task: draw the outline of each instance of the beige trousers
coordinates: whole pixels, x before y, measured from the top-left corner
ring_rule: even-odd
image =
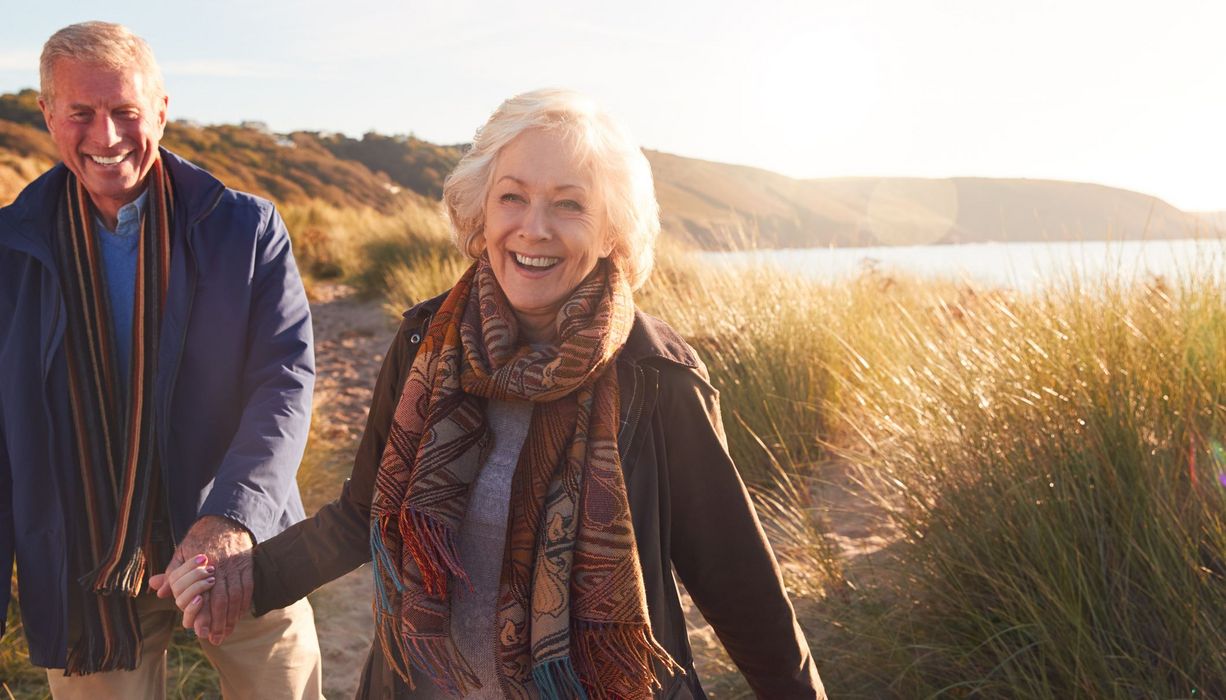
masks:
[[[222,696],[227,700],[261,699],[318,700],[322,698],[321,661],[312,610],[307,600],[303,599],[285,609],[272,611],[257,619],[249,614],[239,620],[233,633],[219,647],[200,639],[201,649],[219,673]],[[137,669],[66,677],[61,669],[47,669],[52,696],[57,700],[121,700],[138,699],[164,700],[166,696],[166,666],[167,650],[174,627],[182,623],[180,613],[171,599],[160,599],[152,595],[142,595],[136,604],[143,636],[142,655]]]

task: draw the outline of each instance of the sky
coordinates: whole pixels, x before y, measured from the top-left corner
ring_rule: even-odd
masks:
[[[264,122],[274,129],[408,134],[441,144],[465,142],[504,98],[547,85],[587,92],[624,121],[644,146],[690,157],[756,166],[798,178],[869,176],[1049,178],[1101,183],[1152,194],[1188,211],[1226,210],[1226,10],[1222,0],[846,0],[832,1],[622,0],[618,3],[540,0],[526,2],[314,0],[214,0],[189,11],[185,4],[128,1],[36,3],[0,0],[0,93],[37,85],[37,60],[43,41],[59,27],[90,18],[124,23],[150,42],[165,74],[172,117],[207,123]]]

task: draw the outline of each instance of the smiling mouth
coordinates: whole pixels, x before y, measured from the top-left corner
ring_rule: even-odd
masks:
[[[98,165],[109,166],[116,165],[123,161],[130,153],[123,153],[115,156],[107,157],[95,155],[88,155],[88,158]]]
[[[532,270],[547,270],[557,265],[562,259],[558,257],[542,256],[528,256],[517,253],[513,253],[514,261],[521,267]]]

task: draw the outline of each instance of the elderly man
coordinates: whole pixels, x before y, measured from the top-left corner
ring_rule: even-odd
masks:
[[[227,559],[304,517],[294,477],[307,437],[314,373],[310,314],[285,227],[269,202],[228,188],[204,171],[159,147],[169,105],[159,69],[147,44],[120,25],[90,21],[61,29],[46,42],[41,59],[41,109],[63,162],[34,181],[0,216],[0,464],[0,580],[8,581],[16,558],[22,615],[32,663],[46,668],[56,698],[164,697],[165,652],[177,615],[173,603],[142,592],[148,578],[188,552],[216,563],[217,588],[246,580]],[[212,628],[201,646],[219,672],[225,697],[320,698],[320,659],[312,614],[308,604],[257,619],[229,603],[244,596],[215,588],[207,605]],[[0,634],[10,588],[0,584]]]

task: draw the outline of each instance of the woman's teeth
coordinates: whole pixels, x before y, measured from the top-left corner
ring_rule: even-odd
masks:
[[[102,165],[112,165],[120,163],[125,158],[127,154],[122,154],[111,157],[105,157],[94,155],[88,156],[96,163]]]
[[[559,257],[546,257],[542,256],[534,257],[525,256],[514,252],[515,261],[519,264],[527,267],[540,268],[549,268],[561,261]]]

